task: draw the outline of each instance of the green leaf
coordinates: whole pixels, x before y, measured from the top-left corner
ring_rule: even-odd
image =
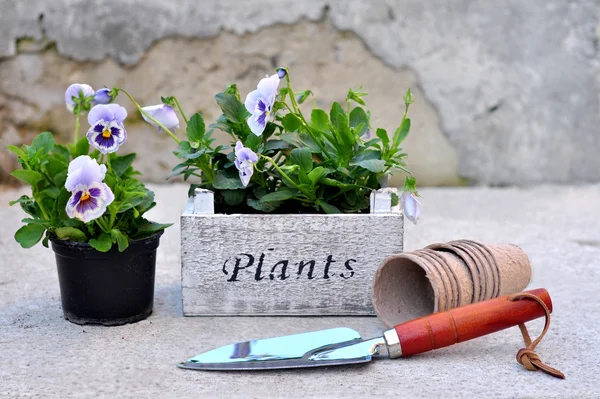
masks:
[[[301,133],[293,132],[291,133],[282,134],[279,138],[284,141],[291,144],[296,147],[300,148],[305,147],[309,148],[312,153],[320,153],[320,149],[317,143],[306,133]]]
[[[136,153],[131,153],[123,156],[119,156],[111,157],[111,166],[115,174],[120,177],[124,174],[134,161],[136,157]]]
[[[79,229],[72,227],[60,227],[55,229],[55,233],[59,239],[63,240],[67,240],[79,242],[86,242],[87,238],[85,233]]]
[[[381,151],[377,150],[363,150],[358,153],[352,158],[351,163],[351,165],[364,160],[381,159]]]
[[[287,132],[293,132],[298,130],[302,123],[300,119],[294,114],[293,113],[289,113],[283,118],[282,123],[284,127]]]
[[[330,214],[337,214],[341,213],[339,209],[336,207],[325,202],[321,200],[317,200],[317,204],[325,213]]]
[[[369,160],[364,160],[354,163],[354,165],[362,167],[374,173],[380,173],[384,170],[385,166],[385,162],[384,160],[376,159],[367,159]]]
[[[383,128],[379,128],[376,130],[376,134],[378,138],[380,138],[384,146],[387,147],[389,143],[389,138],[387,134],[386,130],[382,129]]]
[[[64,146],[59,144],[55,144],[52,153],[62,161],[66,163],[68,163],[70,158],[70,154],[68,149]]]
[[[141,219],[143,220],[137,224],[137,232],[133,238],[138,238],[144,236],[149,236],[153,234],[163,230],[173,225],[171,224],[162,224],[154,222],[149,221],[145,219]]]
[[[54,183],[57,187],[61,187],[64,186],[65,183],[67,178],[68,172],[67,168],[59,173],[55,174],[53,178]]]
[[[346,119],[346,115],[342,107],[338,102],[334,102],[331,109],[330,113],[330,117],[332,125],[337,128],[340,121],[338,120],[340,113],[344,120]],[[347,125],[347,120],[346,123]]]
[[[68,164],[60,158],[55,156],[47,157],[47,162],[44,167],[48,175],[54,180],[55,176],[62,172],[66,172],[68,169]]]
[[[355,107],[350,113],[350,120],[349,118],[350,127],[355,128],[355,129],[359,128],[361,129],[355,132],[361,137],[368,129],[369,125],[369,119],[367,115],[364,110],[360,107]],[[361,126],[362,123],[362,128]]]
[[[12,176],[32,186],[36,185],[43,179],[43,175],[36,171],[30,170],[18,169],[10,173]]]
[[[22,149],[12,145],[8,145],[10,146],[7,146],[7,149],[15,154],[20,158],[26,161],[28,160],[28,156],[27,155]]]
[[[288,149],[293,148],[290,144],[283,140],[270,140],[266,142],[265,146],[265,150],[271,150]]]
[[[50,132],[43,132],[34,138],[31,145],[35,152],[39,151],[44,154],[49,153],[53,149],[55,142],[53,136]]]
[[[289,160],[294,164],[299,166],[302,171],[308,173],[312,170],[313,162],[311,150],[305,147],[301,148],[297,148],[291,151]]]
[[[111,249],[113,244],[112,241],[111,236],[105,233],[101,233],[99,237],[89,240],[89,243],[92,247],[100,252],[107,252]]]
[[[320,166],[319,166],[314,169],[308,174],[308,177],[311,181],[313,185],[315,185],[324,177],[330,172],[326,169]]]
[[[224,93],[220,93],[215,96],[215,100],[221,109],[223,113],[228,120],[232,122],[239,123],[245,122],[246,118],[250,115],[243,104],[237,99],[235,95]]]
[[[280,202],[270,202],[264,203],[258,200],[248,198],[246,202],[247,202],[248,206],[249,206],[261,212],[269,213],[274,211],[280,206]]]
[[[391,194],[391,206],[393,207],[398,205],[399,203],[399,197],[397,193],[393,192]]]
[[[15,240],[24,248],[30,248],[34,246],[38,242],[41,240],[42,236],[45,231],[45,227],[39,224],[28,224],[21,227],[15,234]]]
[[[254,151],[257,151],[261,143],[262,145],[262,138],[261,136],[257,136],[253,134],[249,134],[246,138],[244,143],[245,147],[249,148]]]
[[[58,220],[62,221],[63,223],[67,221],[71,221],[65,210],[67,203],[70,199],[71,193],[67,191],[63,186],[57,198],[54,202],[54,205],[52,209],[52,212]]]
[[[220,190],[230,190],[243,189],[244,187],[237,171],[229,170],[227,171],[223,170],[219,170],[216,174],[213,183],[213,188]]]
[[[235,206],[238,205],[244,201],[245,197],[245,190],[221,190],[219,191],[222,195],[226,203],[231,206]]]
[[[75,158],[82,155],[87,155],[89,151],[89,144],[88,140],[86,136],[84,136],[77,142],[75,146],[72,150],[72,157]]]
[[[196,113],[189,119],[186,130],[187,134],[187,137],[190,142],[199,142],[203,140],[205,133],[205,123],[201,114],[200,113]]]
[[[410,130],[411,122],[410,118],[406,118],[398,128],[395,132],[393,140],[394,147],[398,147],[403,141],[407,136]]]
[[[224,115],[220,115],[216,122],[209,125],[209,128],[214,129],[218,129],[220,130],[231,134],[232,132],[232,128],[228,124],[227,117],[226,119]]]
[[[60,194],[60,190],[59,188],[55,186],[52,186],[48,188],[41,191],[41,194],[45,195],[53,199],[57,199],[58,195]]]
[[[289,190],[279,190],[281,191],[277,191],[269,193],[263,196],[259,201],[263,203],[268,202],[273,202],[284,201],[286,200],[294,197],[294,192],[293,192]]]
[[[348,151],[353,148],[356,142],[356,137],[351,133],[346,115],[343,110],[337,114],[336,121],[334,125],[339,133],[340,138],[343,143],[345,147],[346,151]]]
[[[36,217],[42,217],[41,211],[33,199],[23,194],[18,200],[9,202],[12,207],[15,203],[19,203],[23,211],[29,215]]]
[[[140,213],[142,214],[150,209],[155,206],[155,201],[154,203],[155,196],[154,192],[148,189],[144,188],[144,190],[146,194],[145,195],[140,202],[140,203],[135,206],[136,210]]]
[[[116,229],[112,229],[111,232],[111,238],[113,243],[117,242],[119,252],[122,252],[129,247],[129,241],[126,235],[123,234],[120,230]]]
[[[322,131],[329,130],[329,119],[325,111],[317,108],[312,110],[311,115],[311,124],[314,129]]]

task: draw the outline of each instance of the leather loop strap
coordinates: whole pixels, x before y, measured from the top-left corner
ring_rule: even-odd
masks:
[[[535,351],[535,349],[545,335],[549,328],[550,324],[550,311],[544,302],[538,297],[532,294],[523,292],[523,293],[514,294],[507,299],[510,301],[514,301],[524,299],[529,299],[534,300],[543,307],[545,314],[545,323],[543,331],[538,338],[532,341],[524,323],[518,324],[523,337],[526,347],[519,350],[516,357],[518,362],[523,365],[526,369],[533,371],[540,370],[552,376],[563,379],[566,377],[562,372],[543,363],[538,355]]]

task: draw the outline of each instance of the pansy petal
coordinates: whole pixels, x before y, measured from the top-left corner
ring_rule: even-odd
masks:
[[[95,125],[99,121],[104,121],[109,122],[113,120],[114,116],[113,112],[109,106],[113,104],[98,104],[91,109],[88,114],[88,122],[91,126]]]
[[[240,179],[244,187],[246,187],[249,183],[253,174],[254,168],[253,170],[253,165],[245,162],[240,162],[235,166],[238,166]]]
[[[277,94],[278,87],[280,80],[277,74],[275,74],[267,78],[263,78],[258,84],[257,89],[260,93],[263,98],[267,101],[267,105],[273,106],[274,101]]]
[[[71,192],[79,185],[89,185],[95,182],[100,182],[105,178],[106,170],[106,165],[99,165],[96,160],[92,159],[86,155],[75,158],[69,165],[67,178],[65,184],[66,189]]]
[[[251,116],[247,119],[248,126],[250,127],[250,128],[253,134],[257,135],[255,136],[260,136],[263,132],[266,126],[265,115],[263,114],[256,114]]]
[[[261,97],[261,92],[260,94],[259,90],[255,90],[251,92],[246,96],[245,104],[244,104],[249,113],[255,113],[258,101]]]
[[[127,116],[127,112],[125,108],[118,104],[106,104],[108,105],[104,105],[113,113],[113,118],[110,120],[114,120],[122,124],[124,120]]]
[[[237,141],[236,143],[235,150],[236,153],[245,147],[243,145],[241,142],[241,141]]]
[[[242,162],[252,162],[254,163],[258,161],[258,155],[248,148],[243,148],[238,151],[236,151],[236,159],[240,160]]]

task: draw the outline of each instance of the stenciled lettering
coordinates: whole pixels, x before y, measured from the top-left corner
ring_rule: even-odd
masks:
[[[255,281],[285,281],[295,274],[297,279],[305,278],[309,280],[322,279],[327,280],[338,276],[344,279],[352,278],[356,273],[355,268],[358,261],[352,258],[344,260],[334,259],[334,255],[329,254],[325,259],[304,259],[295,263],[289,259],[270,259],[269,251],[274,251],[274,248],[268,248],[267,251],[263,252],[256,256],[249,253],[240,253],[227,258],[223,264],[222,271],[228,277],[226,281],[231,282],[243,281],[242,277],[246,276]],[[336,267],[341,269],[343,264],[343,271],[337,272]],[[317,269],[321,269],[321,275]]]
[[[222,270],[225,275],[228,275],[227,269],[227,265],[229,261],[233,258],[235,258],[235,264],[234,269],[231,276],[227,281],[231,282],[236,281],[240,281],[237,279],[239,271],[245,269],[253,265],[255,259],[253,255],[243,253],[229,258],[224,262]],[[245,266],[241,266],[242,259],[241,256],[247,257],[248,261]]]

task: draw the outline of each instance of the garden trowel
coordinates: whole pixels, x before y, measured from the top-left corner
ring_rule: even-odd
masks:
[[[368,362],[374,357],[387,356],[391,358],[405,357],[448,346],[482,336],[544,316],[546,312],[541,304],[525,296],[512,296],[498,298],[434,314],[404,323],[384,332],[382,336],[366,340],[361,338],[360,333],[348,328],[337,328],[280,337],[247,341],[224,346],[198,355],[178,364],[180,368],[202,370],[258,370],[341,365]],[[541,299],[550,312],[552,308],[550,296],[544,288],[525,292]]]

